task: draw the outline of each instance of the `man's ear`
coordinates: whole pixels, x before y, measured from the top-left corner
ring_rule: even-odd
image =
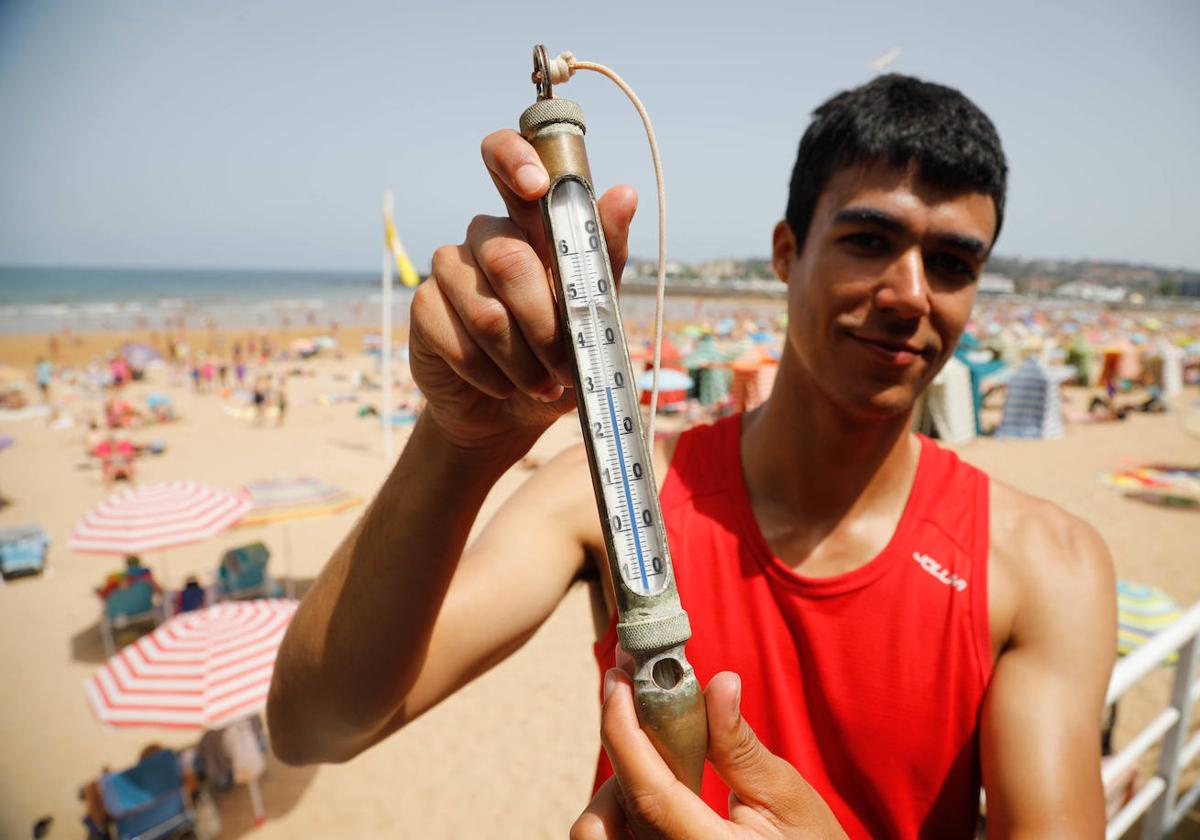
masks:
[[[773,230],[772,257],[772,267],[777,277],[786,284],[790,273],[791,264],[795,258],[797,245],[795,236],[786,220],[780,220]]]

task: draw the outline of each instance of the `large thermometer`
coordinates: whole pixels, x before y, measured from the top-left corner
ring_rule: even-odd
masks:
[[[691,629],[677,592],[653,471],[652,450],[645,440],[636,387],[584,145],[585,124],[579,104],[553,95],[545,49],[539,45],[534,52],[534,80],[538,87],[538,101],[520,116],[520,132],[535,148],[548,173],[551,184],[541,204],[564,342],[570,347],[579,414],[616,597],[619,643],[634,661],[632,676],[640,723],[677,777],[698,793],[707,745],[707,721],[701,689],[683,650]]]

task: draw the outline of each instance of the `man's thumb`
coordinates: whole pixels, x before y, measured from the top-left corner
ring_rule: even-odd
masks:
[[[633,187],[626,185],[619,185],[608,190],[597,202],[609,254],[610,263],[614,274],[614,281],[619,284],[628,254],[628,240],[629,228],[637,208],[638,196]]]
[[[740,713],[741,680],[738,676],[730,672],[723,672],[713,677],[705,691],[709,722],[709,736],[708,757],[714,769],[743,803],[751,805],[768,804],[798,779],[798,774],[789,764],[766,749]]]
[[[730,817],[734,822],[756,822],[764,818],[773,825],[804,826],[815,831],[821,837],[845,837],[826,803],[791,764],[765,747],[740,713],[741,683],[739,676],[730,672],[723,672],[713,677],[705,691],[709,725],[708,760],[731,790]]]

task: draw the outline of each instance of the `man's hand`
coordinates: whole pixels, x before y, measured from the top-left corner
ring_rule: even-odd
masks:
[[[630,823],[636,826],[636,836],[672,838],[840,838],[846,836],[824,801],[789,763],[766,750],[740,714],[741,679],[730,671],[715,675],[705,690],[709,730],[708,760],[730,789],[729,820],[722,819],[673,775],[638,724],[631,683],[623,671],[612,669],[606,675],[601,737],[616,774],[603,785],[570,830],[571,840],[612,840],[632,836]]]
[[[514,131],[504,129],[485,137],[481,149],[486,167],[508,211],[508,217],[478,216],[469,224],[463,244],[438,248],[433,254],[431,277],[416,290],[411,307],[410,347],[412,374],[428,401],[428,412],[447,441],[466,450],[506,449],[524,451],[555,419],[575,407],[569,360],[559,334],[558,314],[549,283],[549,264],[538,201],[549,187],[548,177],[533,147]],[[631,187],[614,187],[597,201],[613,271],[618,282],[627,254],[628,229],[636,207],[636,194]]]

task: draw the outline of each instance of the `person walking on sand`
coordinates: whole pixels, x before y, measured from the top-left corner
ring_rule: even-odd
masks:
[[[467,544],[480,508],[493,486],[576,401],[546,269],[549,261],[538,202],[550,183],[531,144],[509,129],[485,137],[481,154],[509,215],[474,217],[463,243],[434,251],[431,274],[411,299],[411,372],[428,402],[389,478],[306,594],[279,650],[268,705],[273,750],[287,764],[348,760],[396,732],[522,646],[578,580],[590,581],[604,696],[596,789],[569,835],[576,840],[624,837],[629,822],[658,837],[974,837],[984,785],[989,837],[1098,837],[1106,825],[1100,769],[1100,723],[1115,646],[1115,580],[1109,552],[1093,528],[1051,504],[998,482],[911,429],[914,405],[957,346],[975,302],[978,279],[1002,226],[1008,167],[993,123],[960,91],[901,75],[884,75],[822,103],[800,142],[784,218],[772,230],[771,266],[787,290],[788,324],[774,390],[759,407],[656,443],[654,461],[679,592],[693,629],[686,653],[706,691],[710,761],[699,797],[677,782],[636,722],[630,678],[618,666],[613,593],[586,455],[580,444],[540,466]],[[597,201],[608,255],[619,282],[637,195],[618,185]]]
[[[284,418],[287,408],[287,400],[285,387],[286,379],[286,375],[280,374],[278,381],[278,386],[276,390],[275,397],[277,412],[277,426],[282,426],[284,422]]]
[[[259,375],[255,381],[253,392],[254,420],[254,425],[260,426],[264,423],[269,393],[268,381],[265,376]]]
[[[43,402],[48,404],[50,401],[50,387],[52,382],[54,370],[53,363],[44,357],[38,357],[36,364],[36,380]]]

